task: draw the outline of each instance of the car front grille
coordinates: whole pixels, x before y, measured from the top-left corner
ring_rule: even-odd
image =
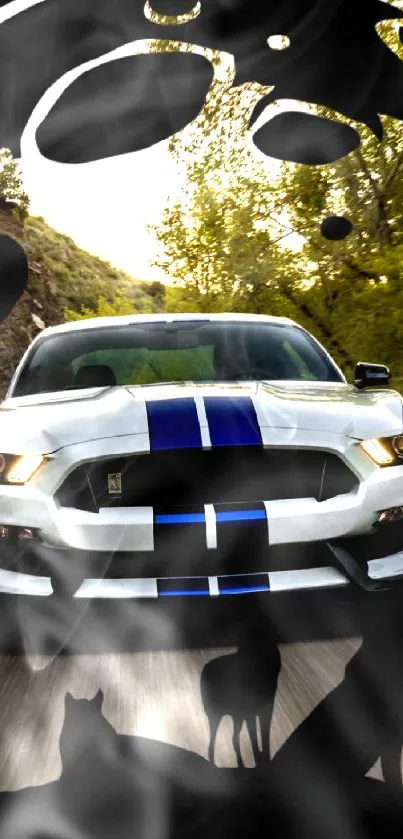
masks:
[[[62,506],[97,512],[102,506],[138,506],[169,507],[284,499],[313,498],[320,501],[352,491],[358,487],[358,478],[337,455],[322,451],[283,449],[267,449],[251,446],[247,447],[218,447],[210,450],[188,449],[161,451],[115,458],[105,458],[83,464],[70,473],[56,494],[56,501]]]

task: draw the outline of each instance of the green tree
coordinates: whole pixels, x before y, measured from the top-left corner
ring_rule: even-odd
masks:
[[[136,313],[148,313],[153,311],[151,300],[141,298],[142,302],[141,307],[136,306],[136,303],[124,292],[119,291],[108,299],[104,296],[100,296],[94,309],[83,305],[78,311],[66,307],[64,312],[66,321],[71,321],[87,319],[97,317],[106,317],[130,315]]]
[[[153,229],[160,245],[155,262],[171,277],[175,285],[167,291],[166,309],[221,311],[225,309],[290,315],[311,329],[326,345],[350,375],[357,358],[388,362],[398,382],[403,376],[403,359],[400,348],[403,337],[403,290],[402,286],[403,228],[403,140],[401,122],[382,117],[384,134],[381,142],[364,126],[318,106],[304,104],[315,115],[343,121],[357,130],[361,143],[356,151],[328,166],[302,166],[265,159],[254,147],[249,122],[256,103],[268,90],[252,83],[232,88],[231,68],[222,63],[220,83],[213,88],[198,119],[171,140],[170,148],[183,178],[182,192],[167,207],[160,225]],[[331,214],[348,216],[353,225],[352,233],[343,241],[330,242],[321,235],[321,222]],[[378,23],[377,32],[389,48],[403,60],[403,49],[396,20]],[[276,102],[269,106],[275,114]]]
[[[166,295],[166,288],[164,284],[158,281],[153,281],[151,282],[144,282],[141,287],[145,294],[146,294],[152,298],[153,303],[163,311],[165,307]]]
[[[25,219],[28,214],[29,206],[29,199],[27,194],[24,189],[22,176],[18,162],[14,159],[10,150],[6,148],[0,149],[0,195],[5,201],[16,204],[16,211],[21,220]]]
[[[403,279],[401,266],[403,254],[403,137],[400,122],[382,117],[384,135],[381,143],[365,126],[350,123],[359,131],[360,145],[356,151],[328,166],[307,166],[283,163],[269,171],[268,166],[246,141],[243,155],[239,152],[240,167],[229,169],[226,162],[226,136],[229,144],[231,120],[237,118],[236,107],[233,115],[229,112],[227,129],[220,129],[203,157],[191,156],[182,194],[166,210],[156,233],[160,246],[156,262],[175,282],[178,291],[170,294],[167,305],[211,311],[238,310],[290,315],[311,329],[328,347],[349,375],[358,357],[387,362],[397,377],[403,376],[403,360],[398,349],[403,338]],[[321,235],[321,222],[331,214],[346,215],[353,224],[353,232],[344,241],[330,242]],[[328,118],[349,120],[317,106],[311,112]]]
[[[321,236],[319,222],[305,236],[300,258],[310,278],[309,298],[311,307],[327,324],[335,340],[342,344],[352,357],[365,356],[389,363],[399,377],[403,374],[403,362],[399,350],[403,337],[403,273],[402,269],[403,245],[403,134],[398,121],[383,118],[384,137],[380,144],[369,132],[363,131],[359,149],[321,172],[305,167],[284,167],[283,174],[290,196],[288,210],[291,226],[297,230],[312,210],[312,195],[319,197],[320,206],[314,208],[319,220],[334,212],[341,212],[349,218],[354,226],[351,234],[342,242],[329,242]]]

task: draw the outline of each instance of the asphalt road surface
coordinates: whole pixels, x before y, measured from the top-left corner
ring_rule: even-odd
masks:
[[[5,791],[47,783],[58,778],[62,770],[59,747],[59,739],[63,720],[65,695],[68,690],[75,698],[92,698],[100,688],[104,694],[103,714],[119,733],[156,739],[187,749],[207,758],[209,737],[208,725],[200,697],[200,675],[203,667],[210,659],[235,650],[234,646],[225,648],[73,655],[54,657],[33,653],[27,656],[7,654],[0,655],[0,789]],[[354,637],[340,640],[284,644],[280,646],[282,664],[275,703],[271,737],[272,755],[318,703],[343,679],[345,666],[361,645],[361,639]],[[231,768],[236,765],[232,742],[232,725],[229,717],[225,717],[219,729],[216,750],[216,765]],[[241,747],[245,766],[254,767],[249,737],[244,726],[241,736]],[[372,777],[381,777],[379,766],[375,766]]]
[[[360,648],[376,615],[379,626],[386,625],[392,613],[389,601],[385,601],[384,616],[380,618],[382,599],[370,600],[369,622],[360,624],[362,631],[354,631],[357,608],[348,603],[333,611],[320,595],[317,600],[300,598],[295,609],[286,598],[227,598],[237,602],[235,610],[222,604],[178,601],[165,607],[122,602],[88,612],[66,616],[59,602],[0,602],[0,793],[45,784],[59,779],[62,769],[59,739],[63,724],[66,692],[76,699],[92,699],[101,688],[104,695],[102,713],[118,733],[148,738],[185,749],[204,758],[208,757],[209,727],[201,696],[200,679],[203,668],[210,660],[236,651],[251,615],[263,617],[262,626],[274,626],[281,658],[281,666],[275,699],[270,738],[271,757],[319,703],[344,680],[346,666]],[[231,768],[237,765],[232,740],[232,719],[227,715],[221,719],[216,742],[215,760],[216,766]],[[255,766],[249,735],[244,724],[240,742],[244,767]],[[382,780],[380,764],[377,760],[369,775]],[[19,644],[11,643],[11,625],[18,628]],[[399,615],[402,594],[398,593],[396,600]]]

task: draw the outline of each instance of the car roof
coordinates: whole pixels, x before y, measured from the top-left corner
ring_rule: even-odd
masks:
[[[56,326],[44,328],[35,340],[43,336],[58,333],[75,331],[100,327],[131,325],[137,323],[152,323],[165,322],[169,323],[181,321],[215,321],[256,322],[286,324],[297,326],[296,322],[288,318],[284,317],[238,313],[205,313],[154,313],[150,314],[137,314],[121,316],[113,316],[92,318],[64,323]]]

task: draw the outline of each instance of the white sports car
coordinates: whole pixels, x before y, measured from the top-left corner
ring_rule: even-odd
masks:
[[[193,595],[212,597],[250,592],[284,592],[358,585],[363,590],[376,590],[403,576],[403,399],[389,388],[389,370],[381,365],[357,364],[355,385],[351,385],[322,346],[305,330],[287,318],[230,314],[221,315],[163,314],[93,319],[46,329],[34,340],[18,366],[0,410],[0,591],[12,594],[85,598],[151,598]]]

